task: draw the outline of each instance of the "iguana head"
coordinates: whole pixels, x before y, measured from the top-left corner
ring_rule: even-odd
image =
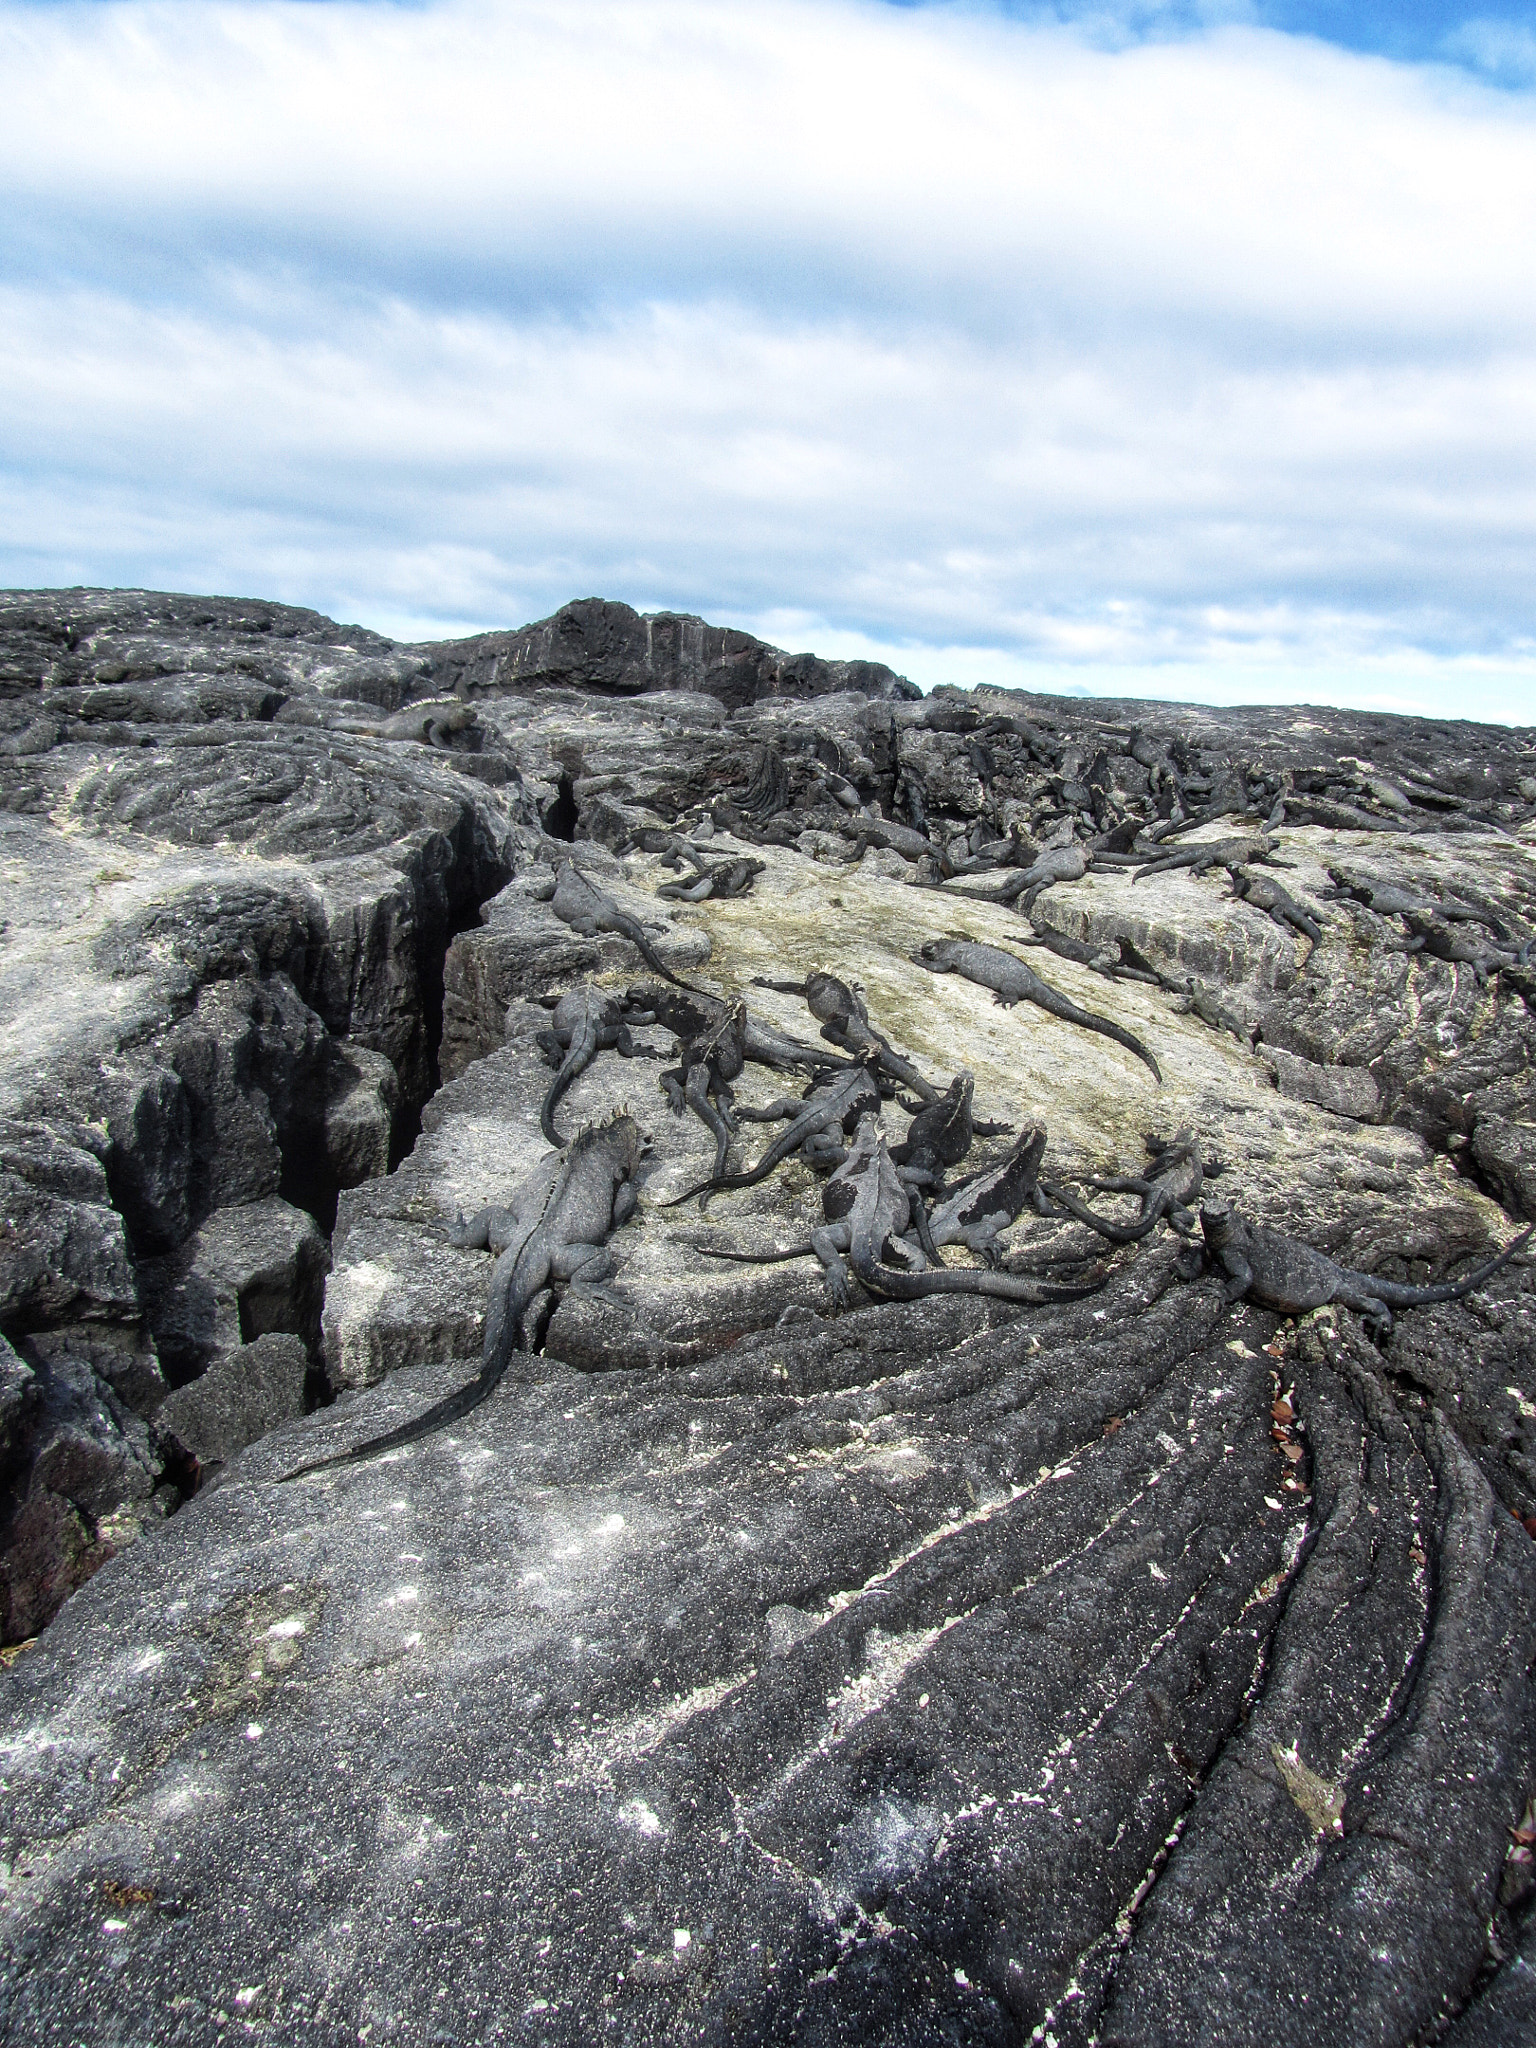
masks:
[[[652,1148],[652,1137],[627,1110],[620,1110],[604,1128],[604,1135],[618,1150],[620,1159],[628,1173],[632,1174]]]
[[[952,938],[924,940],[913,957],[916,961],[935,972],[953,971],[959,946],[965,942]]]
[[[1231,1205],[1225,1202],[1203,1203],[1200,1210],[1201,1227],[1208,1247],[1213,1251],[1219,1251],[1233,1240],[1237,1233],[1238,1219]]]
[[[844,982],[827,971],[818,969],[807,976],[805,983],[806,1000],[813,1014],[828,1020],[839,1016],[864,1018],[863,1007],[854,991]]]

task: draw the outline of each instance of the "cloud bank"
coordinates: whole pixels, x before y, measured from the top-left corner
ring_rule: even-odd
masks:
[[[1,2],[0,582],[120,582],[271,594],[409,634],[520,622],[588,591],[725,618],[823,652],[873,651],[920,679],[1398,704],[1536,721],[1536,268],[1536,95],[1238,24],[1128,43],[995,12],[805,0],[441,0],[421,6],[158,3],[32,8]],[[1520,60],[1475,23],[1493,64]]]

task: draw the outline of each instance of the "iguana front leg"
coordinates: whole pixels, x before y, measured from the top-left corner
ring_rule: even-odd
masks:
[[[821,1264],[830,1291],[837,1309],[847,1309],[851,1304],[846,1265],[841,1254],[847,1250],[850,1239],[850,1227],[846,1218],[835,1223],[816,1227],[810,1233],[811,1246]]]
[[[1254,1276],[1251,1266],[1244,1255],[1233,1249],[1227,1249],[1221,1253],[1221,1262],[1228,1276],[1224,1289],[1225,1300],[1231,1305],[1246,1297],[1254,1283]]]
[[[803,1112],[806,1106],[805,1101],[781,1097],[760,1109],[744,1105],[737,1108],[735,1114],[740,1119],[756,1122],[791,1120]]]
[[[484,1206],[466,1223],[460,1213],[447,1231],[448,1242],[456,1248],[487,1250],[500,1257],[516,1224],[511,1212],[497,1205]]]

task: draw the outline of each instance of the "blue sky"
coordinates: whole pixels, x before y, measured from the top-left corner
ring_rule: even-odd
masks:
[[[0,584],[112,583],[273,595],[410,636],[521,622],[592,591],[738,623],[790,646],[881,656],[916,678],[1201,699],[1348,702],[1536,722],[1536,19],[1532,8],[1297,4],[920,6],[837,0],[0,0]]]

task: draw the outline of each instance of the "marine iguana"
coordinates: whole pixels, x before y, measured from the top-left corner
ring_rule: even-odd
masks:
[[[766,871],[766,863],[748,856],[738,856],[711,866],[697,862],[699,871],[694,878],[661,884],[656,892],[659,897],[689,901],[695,903],[714,898],[723,900],[739,897],[749,892],[757,876]]]
[[[1111,1242],[1121,1244],[1142,1240],[1164,1219],[1182,1236],[1192,1236],[1196,1224],[1192,1205],[1199,1199],[1206,1177],[1220,1171],[1218,1162],[1203,1160],[1197,1138],[1185,1130],[1170,1142],[1149,1136],[1145,1143],[1154,1156],[1153,1170],[1148,1174],[1086,1179],[1081,1184],[1102,1193],[1132,1193],[1142,1198],[1137,1222],[1125,1225],[1101,1216],[1053,1181],[1043,1182],[1044,1193],[1055,1204]]]
[[[1279,884],[1269,877],[1256,874],[1247,866],[1240,864],[1230,869],[1233,896],[1268,914],[1283,929],[1289,927],[1306,937],[1315,945],[1322,944],[1323,932],[1316,919]]]
[[[874,1065],[926,1103],[939,1101],[938,1091],[900,1054],[871,1022],[865,1002],[847,984],[828,972],[816,969],[801,982],[778,981],[755,976],[754,985],[802,997],[822,1026],[821,1036],[830,1043],[841,1047],[859,1061]]]
[[[1178,1012],[1196,1015],[1212,1029],[1232,1033],[1251,1053],[1256,1033],[1237,1013],[1224,1003],[1218,991],[1192,975],[1176,976],[1163,976],[1164,986],[1177,997],[1173,1007]]]
[[[1328,900],[1354,900],[1383,918],[1419,916],[1435,917],[1449,922],[1464,921],[1482,924],[1501,942],[1509,938],[1508,927],[1494,915],[1480,907],[1463,903],[1454,897],[1433,898],[1416,895],[1409,890],[1339,866],[1330,866],[1328,871],[1335,886],[1322,893]]]
[[[588,983],[581,988],[563,993],[556,999],[542,999],[554,1012],[549,1029],[538,1033],[536,1040],[547,1062],[558,1069],[541,1105],[540,1120],[543,1133],[550,1144],[561,1150],[565,1143],[554,1125],[554,1110],[573,1080],[589,1065],[599,1050],[616,1049],[623,1058],[633,1057],[636,1050],[627,1025],[624,1005]],[[639,1023],[654,1021],[651,1014],[642,1012],[633,1017]]]
[[[1261,831],[1187,846],[1170,853],[1159,852],[1157,857],[1136,867],[1132,876],[1133,883],[1148,876],[1186,867],[1197,877],[1216,865],[1232,868],[1263,862],[1281,865],[1274,851],[1275,841],[1268,832]]]
[[[793,1040],[753,1016],[741,1000],[732,1005],[702,994],[644,985],[630,991],[629,1000],[644,1005],[677,1036],[678,1064],[658,1077],[675,1115],[691,1107],[716,1139],[715,1178],[723,1175],[730,1142],[735,1133],[733,1084],[749,1060],[779,1069],[805,1068],[818,1077],[856,1064]]]
[[[882,1265],[905,1260],[913,1271],[925,1271],[924,1252],[902,1221],[904,1195],[915,1223],[916,1206],[904,1175],[889,1162],[882,1168],[875,1147],[879,1127],[872,1116],[864,1116],[849,1156],[823,1186],[824,1227],[812,1232],[810,1242],[771,1253],[744,1253],[708,1246],[696,1247],[707,1257],[745,1264],[772,1264],[810,1256],[819,1258],[839,1307],[848,1306],[846,1272],[839,1254],[848,1252],[852,1234],[851,1213],[862,1177],[871,1170],[881,1175],[879,1204],[870,1232],[886,1225],[880,1256]],[[1036,1176],[1047,1142],[1045,1129],[1037,1126],[1022,1135],[1004,1161],[973,1176],[930,1212],[931,1235],[939,1245],[962,1243],[996,1269],[1003,1258],[998,1236],[1037,1195]],[[925,1255],[938,1265],[930,1246]]]
[[[730,1176],[711,1176],[660,1206],[675,1207],[695,1196],[757,1185],[794,1152],[804,1147],[813,1164],[840,1162],[845,1149],[826,1142],[834,1126],[851,1133],[860,1115],[870,1110],[878,1111],[880,1100],[878,1081],[867,1068],[858,1065],[815,1087],[806,1099],[796,1102],[783,1098],[761,1110],[741,1109],[737,1114],[754,1122],[789,1118],[789,1126],[766,1150],[754,1167]]]
[[[733,1065],[722,1036],[718,1058],[724,1078],[731,1082],[739,1076],[742,1062],[748,1061],[778,1070],[803,1069],[814,1073],[847,1068],[859,1062],[792,1039],[748,1009],[727,1005],[723,1000],[692,989],[679,993],[649,983],[630,987],[625,1002],[650,1013],[682,1043],[716,1031],[728,1019],[738,1019],[741,1061]]]
[[[969,1153],[974,1137],[1011,1134],[1011,1125],[975,1122],[972,1111],[975,1078],[964,1070],[952,1082],[944,1097],[923,1106],[915,1115],[902,1143],[891,1149],[891,1157],[909,1185],[938,1185],[946,1169],[959,1164]]]
[[[1525,967],[1530,950],[1530,942],[1518,948],[1490,942],[1481,946],[1455,932],[1435,914],[1409,910],[1403,916],[1410,935],[1401,949],[1410,953],[1422,952],[1449,963],[1471,965],[1478,982],[1483,983],[1491,973],[1505,973]]]
[[[494,1392],[517,1350],[532,1351],[535,1335],[528,1313],[556,1281],[602,1279],[613,1269],[605,1239],[632,1215],[638,1198],[632,1179],[650,1143],[633,1116],[621,1113],[605,1124],[584,1129],[564,1152],[546,1159],[514,1190],[510,1207],[486,1206],[465,1225],[460,1218],[447,1234],[454,1245],[493,1251],[497,1256],[489,1280],[481,1370],[472,1380],[410,1421],[360,1445],[285,1474],[285,1480],[349,1464],[413,1443],[473,1411]]]
[[[1026,964],[1004,950],[970,940],[951,938],[925,941],[913,957],[935,973],[956,972],[980,986],[994,990],[998,1003],[1006,1007],[1029,1000],[1056,1017],[1115,1039],[1142,1060],[1161,1083],[1161,1072],[1153,1055],[1131,1032],[1109,1019],[1083,1009],[1045,982]]]
[[[582,937],[594,937],[600,932],[609,932],[625,938],[634,945],[653,971],[678,988],[692,989],[690,985],[672,973],[658,957],[637,920],[624,911],[589,879],[572,860],[561,861],[549,890],[539,889],[535,894],[550,902],[554,913]]]
[[[1225,1202],[1203,1205],[1199,1214],[1205,1243],[1213,1260],[1227,1274],[1226,1297],[1230,1303],[1246,1297],[1286,1315],[1298,1315],[1333,1302],[1355,1311],[1386,1335],[1392,1325],[1391,1311],[1463,1298],[1490,1278],[1524,1247],[1536,1226],[1529,1226],[1494,1258],[1460,1281],[1421,1287],[1408,1286],[1349,1270],[1297,1239],[1250,1221]]]
[[[876,1116],[867,1112],[861,1115],[848,1155],[825,1182],[822,1190],[823,1224],[811,1232],[809,1243],[766,1254],[741,1253],[702,1245],[696,1247],[704,1256],[744,1264],[773,1264],[814,1255],[820,1261],[836,1306],[846,1309],[851,1303],[843,1256],[850,1248],[853,1212],[861,1185],[871,1173],[877,1182],[868,1229],[880,1232],[881,1257],[890,1252],[921,1267],[924,1254],[904,1240],[912,1217],[909,1192],[884,1149]]]
[[[933,841],[921,830],[861,814],[843,821],[839,827],[844,836],[857,841],[861,851],[868,844],[897,852],[913,864],[925,857],[933,857],[942,874],[949,875],[954,871],[945,848]]]
[[[1003,1161],[968,1177],[927,1211],[929,1235],[935,1248],[960,1242],[995,1267],[1001,1263],[1002,1249],[997,1235],[1015,1221],[1027,1203],[1046,1214],[1047,1206],[1036,1176],[1048,1142],[1044,1127],[1034,1126],[1021,1135]]]
[[[1058,883],[1082,879],[1094,863],[1095,855],[1074,839],[1065,844],[1046,848],[1016,879],[1011,877],[997,900],[1015,901],[1026,914],[1045,890]]]
[[[920,1300],[940,1293],[980,1295],[1033,1306],[1081,1299],[1096,1291],[1101,1282],[1074,1288],[1057,1288],[1011,1274],[971,1269],[905,1270],[883,1262],[882,1254],[888,1241],[887,1211],[882,1199],[894,1169],[890,1166],[884,1136],[876,1132],[876,1155],[858,1180],[850,1222],[848,1260],[856,1277],[872,1292],[903,1300]]]
[[[1043,921],[1031,917],[1032,935],[1019,941],[1026,946],[1038,946],[1111,979],[1132,979],[1154,986],[1164,986],[1164,978],[1142,959],[1130,942],[1121,937],[1093,945],[1061,932]],[[1129,944],[1132,957],[1127,960],[1126,949]]]
[[[663,1071],[659,1078],[673,1113],[680,1116],[690,1107],[717,1139],[713,1175],[717,1179],[724,1173],[730,1142],[736,1131],[731,1083],[743,1070],[746,1006],[740,1000],[734,1006],[719,1005],[719,1018],[679,1041],[677,1066]]]

